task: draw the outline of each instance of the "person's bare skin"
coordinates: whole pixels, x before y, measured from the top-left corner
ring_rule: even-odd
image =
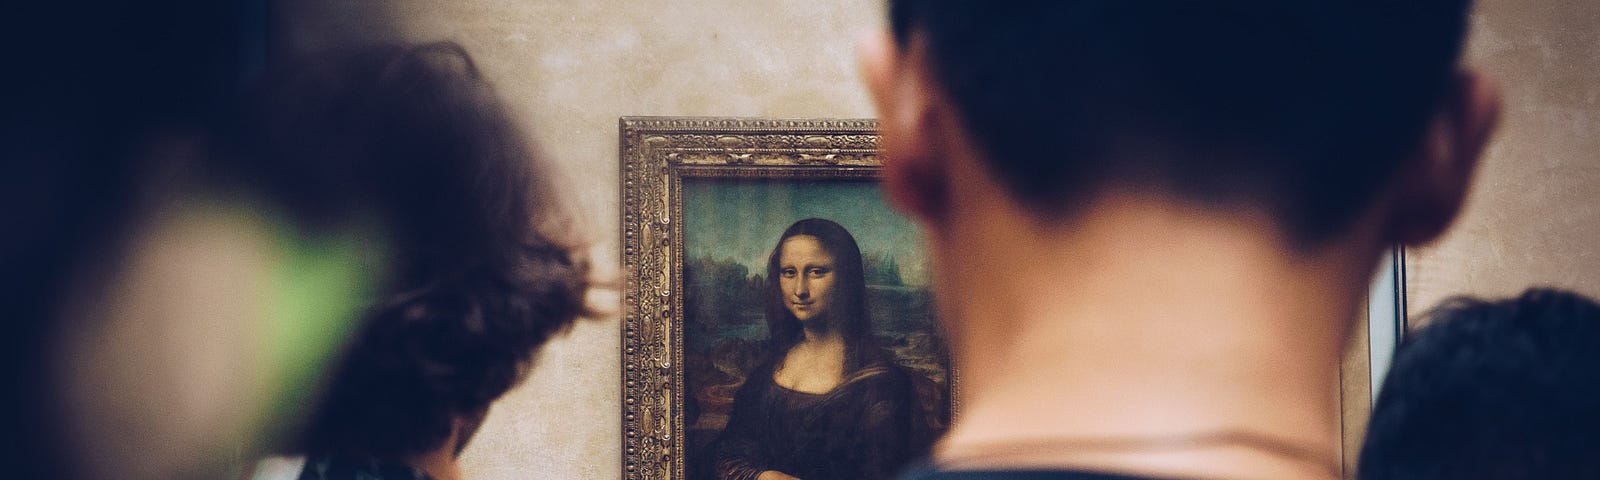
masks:
[[[410,464],[426,473],[433,480],[460,480],[464,479],[453,450],[453,441],[445,447],[415,458]]]
[[[934,462],[943,469],[1056,468],[1184,478],[1337,478],[1339,474],[1337,363],[1381,253],[1395,242],[1420,243],[1437,236],[1454,218],[1498,111],[1495,90],[1475,74],[1461,74],[1453,96],[1420,143],[1415,159],[1345,233],[1310,251],[1293,251],[1270,216],[1258,211],[1206,208],[1147,189],[1110,187],[1088,199],[1081,214],[1060,222],[1045,221],[1013,200],[989,170],[929,72],[920,41],[902,49],[887,35],[864,39],[861,50],[863,73],[876,101],[886,162],[885,188],[892,203],[918,221],[926,233],[943,327],[961,374],[961,415],[934,452]]]

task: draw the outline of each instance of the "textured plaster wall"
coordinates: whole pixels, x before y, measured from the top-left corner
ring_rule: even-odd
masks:
[[[614,276],[618,266],[618,117],[628,115],[803,117],[871,117],[873,112],[855,70],[854,48],[857,35],[881,25],[883,5],[879,0],[613,0],[296,0],[279,12],[290,48],[314,49],[346,42],[451,40],[464,44],[563,175],[581,216],[591,224],[596,266]],[[616,311],[585,323],[548,346],[528,382],[499,402],[462,460],[469,479],[611,479],[620,477],[620,332]],[[615,289],[602,302],[616,303]]]
[[[1414,316],[1452,295],[1467,294],[1500,297],[1513,295],[1532,285],[1546,285],[1572,289],[1600,297],[1600,3],[1586,0],[1557,1],[1480,0],[1469,52],[1470,62],[1500,82],[1506,106],[1500,132],[1487,154],[1463,216],[1448,235],[1436,244],[1408,252],[1408,305]]]

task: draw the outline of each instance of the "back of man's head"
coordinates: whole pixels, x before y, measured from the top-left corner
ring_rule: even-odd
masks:
[[[1114,186],[1156,191],[1206,205],[1261,207],[1276,217],[1296,244],[1315,244],[1344,230],[1389,181],[1412,151],[1451,85],[1461,47],[1470,0],[1138,0],[892,0],[889,16],[901,49],[924,42],[935,78],[959,111],[963,125],[999,179],[1021,204],[1049,219],[1071,216],[1083,199]]]
[[[1399,350],[1375,407],[1360,462],[1360,478],[1365,480],[1491,478],[1509,479],[1600,478],[1600,352],[1600,304],[1576,294],[1547,290],[1530,290],[1518,299],[1491,303],[1473,300],[1455,300],[1430,313],[1433,323],[1409,337]]]

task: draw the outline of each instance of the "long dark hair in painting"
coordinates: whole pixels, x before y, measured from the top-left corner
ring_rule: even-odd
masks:
[[[780,285],[780,259],[785,241],[795,236],[811,236],[817,239],[825,251],[834,257],[836,282],[833,306],[822,320],[831,328],[838,330],[845,343],[844,373],[848,374],[885,359],[886,355],[879,347],[872,329],[865,276],[863,257],[855,239],[842,225],[826,219],[810,218],[795,222],[781,235],[769,257],[766,273],[767,292],[766,313],[769,334],[767,353],[780,358],[803,339],[803,323],[786,308],[784,294]]]

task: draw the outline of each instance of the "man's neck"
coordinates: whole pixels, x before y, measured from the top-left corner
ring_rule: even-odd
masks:
[[[932,234],[939,294],[960,377],[961,410],[958,422],[936,451],[936,460],[956,468],[990,468],[998,466],[1069,467],[1153,475],[1241,478],[1316,478],[1338,468],[1338,360],[1379,251],[1356,240],[1308,254],[1287,251],[1268,216],[1247,213],[1227,214],[1134,195],[1108,195],[1066,226],[1045,228],[1028,215],[964,212],[971,221]],[[970,208],[986,208],[981,199]]]

